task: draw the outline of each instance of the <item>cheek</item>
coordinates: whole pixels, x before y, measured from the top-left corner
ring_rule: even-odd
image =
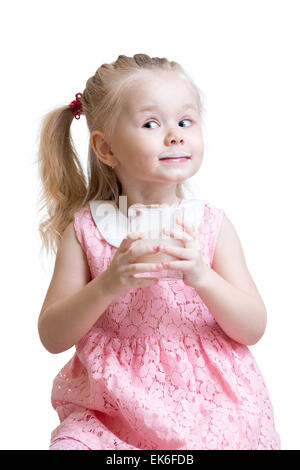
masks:
[[[147,139],[137,133],[130,133],[125,137],[123,142],[128,148],[135,149],[139,151],[142,151],[144,147],[145,148],[147,143]]]
[[[151,161],[153,164],[153,159],[159,155],[161,148],[159,145],[156,145],[156,139],[148,133],[130,132],[130,128],[127,132],[121,132],[118,139],[115,142],[113,149],[114,152],[120,156],[120,158],[130,162],[134,166],[142,167],[146,165]]]
[[[195,150],[201,157],[203,156],[204,148],[204,144],[202,136],[199,137],[199,134],[198,134],[194,136],[193,142],[193,146]]]
[[[157,152],[155,145],[155,144],[152,139],[147,138],[147,136],[137,136],[139,137],[133,139],[132,146],[136,155],[143,157],[143,161],[146,163],[148,161],[153,159]]]
[[[202,160],[204,152],[204,145],[202,141],[201,144],[199,146],[199,152],[201,157],[201,161]]]

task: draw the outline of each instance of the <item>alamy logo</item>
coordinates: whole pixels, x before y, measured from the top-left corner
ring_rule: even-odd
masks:
[[[119,208],[111,201],[103,201],[99,204],[95,205],[94,216],[96,224],[107,233],[109,233],[111,238],[118,239],[126,232],[125,237],[128,233],[137,232],[145,232],[147,238],[155,239],[168,238],[170,237],[161,232],[164,227],[170,231],[175,229],[177,224],[176,217],[193,224],[195,220],[199,219],[200,214],[195,212],[200,210],[198,206],[190,203],[186,208],[182,205],[176,206],[169,206],[166,204],[155,204],[151,205],[137,204],[133,204],[128,209],[127,196],[119,196]],[[129,214],[127,218],[125,214]]]

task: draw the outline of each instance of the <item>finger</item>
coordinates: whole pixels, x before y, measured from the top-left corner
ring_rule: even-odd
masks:
[[[127,251],[131,244],[136,240],[144,238],[145,234],[141,232],[133,232],[129,234],[128,234],[126,238],[123,239],[121,243],[119,248],[121,252]]]
[[[191,236],[195,237],[196,235],[196,231],[194,225],[188,221],[183,217],[178,217],[180,216],[176,217],[176,222],[182,226]]]
[[[186,259],[190,260],[194,258],[194,250],[188,248],[184,248],[175,246],[163,245],[159,245],[159,251],[165,253],[175,256],[182,259]]]
[[[170,235],[170,237],[181,240],[186,241],[184,242],[194,241],[195,238],[182,230],[170,230],[166,228],[163,228],[163,232],[167,235]]]
[[[123,254],[128,263],[134,263],[136,259],[145,254],[153,254],[158,252],[158,246],[149,244],[141,243],[137,241],[135,244],[131,244],[131,246],[129,246],[127,252]]]
[[[130,233],[129,233],[125,239],[126,240],[130,240],[128,241],[134,240],[138,238],[144,238],[145,234],[144,232],[132,232]]]
[[[134,287],[143,287],[152,286],[158,283],[159,279],[159,278],[138,278],[132,277]]]
[[[190,267],[190,261],[182,260],[179,261],[173,261],[163,262],[163,268],[179,270],[184,271],[188,270]]]
[[[133,274],[135,273],[148,272],[157,271],[161,271],[163,267],[162,264],[163,263],[137,263],[129,265],[127,269],[129,273]]]

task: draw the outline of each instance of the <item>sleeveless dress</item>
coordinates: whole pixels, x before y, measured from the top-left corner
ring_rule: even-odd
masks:
[[[179,449],[198,450],[239,450],[280,449],[280,438],[274,427],[273,409],[265,382],[253,356],[248,347],[233,340],[223,331],[195,290],[180,279],[160,279],[155,286],[134,288],[124,295],[116,297],[86,334],[75,346],[75,354],[54,379],[50,402],[58,414],[60,424],[52,431],[50,449],[133,450],[175,450]],[[86,255],[92,279],[106,270],[126,233],[124,222],[127,217],[114,205],[119,217],[117,230],[112,224],[112,220],[96,216],[108,201],[93,201],[74,214],[74,226],[76,235]],[[203,199],[184,200],[180,203],[193,206],[193,219],[204,262],[211,267],[216,243],[224,212]]]

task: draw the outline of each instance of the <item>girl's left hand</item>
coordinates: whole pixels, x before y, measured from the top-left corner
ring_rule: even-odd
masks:
[[[179,239],[183,243],[184,247],[181,247],[164,245],[163,241],[159,246],[160,251],[164,253],[180,258],[178,261],[170,261],[162,263],[164,268],[171,269],[181,270],[183,274],[183,281],[188,285],[196,289],[200,284],[208,268],[203,259],[200,249],[199,242],[197,241],[195,228],[192,224],[183,219],[177,217],[176,222],[183,228],[181,229],[171,231],[163,228],[163,232],[175,239]]]

